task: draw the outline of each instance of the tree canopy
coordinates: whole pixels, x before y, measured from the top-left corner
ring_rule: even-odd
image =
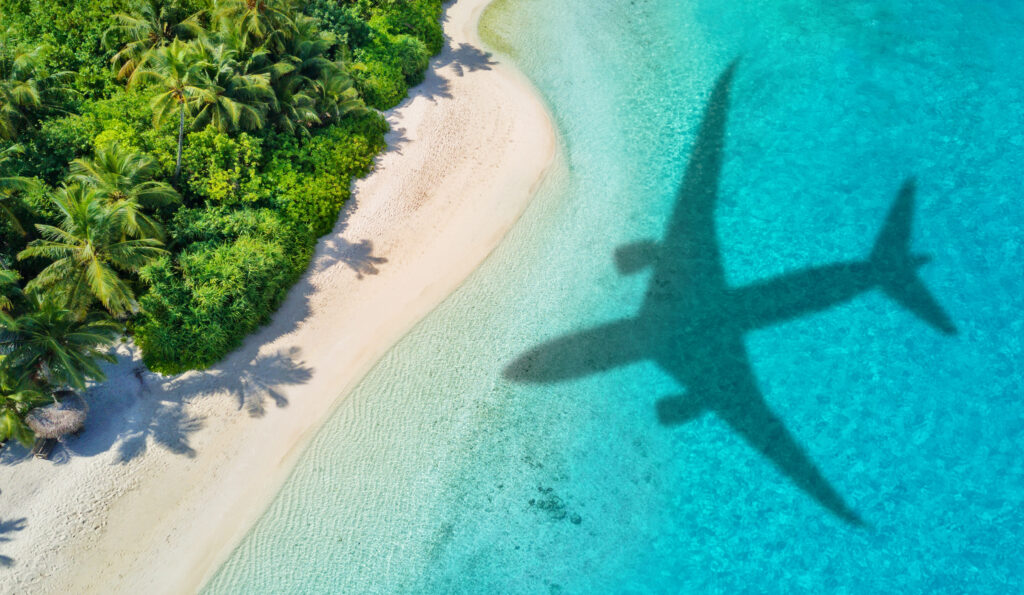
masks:
[[[383,146],[387,124],[377,110],[393,107],[422,76],[431,54],[441,50],[440,0],[66,0],[0,0],[0,245],[0,439],[31,440],[24,414],[69,389],[80,391],[104,378],[101,362],[112,360],[111,347],[121,334],[135,339],[152,370],[169,373],[212,365],[267,319],[308,264],[316,238],[332,229],[354,177],[365,175]]]

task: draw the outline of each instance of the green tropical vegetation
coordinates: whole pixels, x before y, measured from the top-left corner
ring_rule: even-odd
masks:
[[[365,175],[383,147],[387,124],[378,111],[395,106],[422,78],[430,57],[441,49],[441,0],[69,0],[60,4],[38,0],[0,0],[0,443],[9,439],[30,443],[34,436],[23,420],[28,411],[104,378],[100,362],[112,360],[112,346],[128,336],[141,348],[146,365],[160,373],[175,373],[214,364],[271,315],[308,265],[317,238],[332,229],[354,178]]]

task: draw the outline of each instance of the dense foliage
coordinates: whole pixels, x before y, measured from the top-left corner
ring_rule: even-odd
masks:
[[[308,265],[316,238],[332,229],[354,178],[367,174],[388,126],[376,110],[395,106],[422,77],[431,55],[441,50],[440,0],[65,0],[0,0],[0,393],[0,440],[33,438],[22,420],[29,409],[52,400],[55,393],[104,379],[98,363],[123,331],[132,334],[152,370],[169,373],[212,365],[269,317]]]

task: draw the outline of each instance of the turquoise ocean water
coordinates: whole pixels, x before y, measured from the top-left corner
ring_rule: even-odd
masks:
[[[510,236],[464,286],[390,352],[326,424],[267,513],[207,587],[208,593],[419,592],[429,593],[1010,592],[1024,590],[1024,297],[1024,4],[1010,1],[897,0],[502,0],[485,15],[485,34],[531,77],[554,113],[565,148],[563,161]],[[913,282],[914,253],[932,257],[918,272],[934,303]]]

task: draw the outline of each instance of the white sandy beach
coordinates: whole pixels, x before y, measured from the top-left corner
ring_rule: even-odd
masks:
[[[18,446],[0,452],[0,593],[183,593],[196,591],[211,576],[270,502],[310,439],[334,407],[393,344],[448,295],[488,256],[525,208],[557,150],[554,130],[544,107],[524,77],[485,52],[476,32],[479,15],[490,0],[458,0],[446,9],[447,46],[409,99],[388,113],[390,149],[379,158],[376,171],[358,184],[335,230],[320,240],[312,265],[269,324],[247,338],[241,347],[212,369],[168,378],[147,372],[129,345],[120,348],[121,363],[108,369],[109,381],[91,392],[93,410],[87,430],[56,449],[53,462],[32,459]]]

